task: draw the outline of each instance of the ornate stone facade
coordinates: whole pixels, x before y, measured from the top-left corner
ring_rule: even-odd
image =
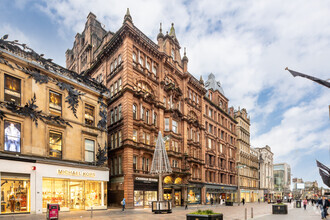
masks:
[[[31,213],[41,213],[46,211],[47,204],[56,202],[61,205],[61,210],[79,209],[83,210],[88,209],[92,206],[102,210],[107,208],[106,190],[109,179],[109,170],[107,162],[106,154],[99,153],[98,149],[104,150],[107,139],[106,126],[99,126],[107,120],[99,114],[105,110],[104,104],[109,97],[104,92],[106,88],[92,79],[81,76],[62,67],[43,57],[27,46],[16,41],[8,41],[4,37],[0,39],[0,179],[1,203],[0,214]],[[100,196],[94,201],[95,193]],[[11,202],[16,199],[15,205]]]
[[[188,59],[185,52],[183,57],[180,52],[181,47],[175,33],[173,23],[168,34],[162,34],[162,27],[157,37],[157,45],[135,26],[127,10],[122,27],[108,39],[104,38],[107,43],[99,42],[103,46],[91,62],[91,66],[87,73],[93,77],[101,80],[110,89],[111,99],[108,105],[108,132],[110,173],[109,196],[110,204],[119,205],[122,198],[126,198],[127,207],[148,206],[152,200],[157,200],[157,178],[149,174],[157,135],[159,130],[166,138],[166,147],[169,159],[174,172],[164,178],[164,199],[172,199],[174,205],[181,205],[185,202],[194,203],[207,203],[212,196],[215,201],[219,201],[220,196],[229,198],[233,196],[236,189],[236,124],[233,111],[228,109],[228,99],[224,96],[222,91],[204,85],[203,80],[198,80],[188,72]],[[73,68],[74,64],[70,64],[67,68]],[[75,47],[70,51],[77,51]],[[86,22],[86,31],[89,22]],[[78,53],[72,56],[78,57]]]
[[[271,200],[273,199],[274,189],[274,185],[273,164],[273,154],[270,147],[267,144],[265,147],[259,148],[255,148],[259,153],[259,182],[260,190],[263,191],[263,199],[265,200],[269,199]]]
[[[258,201],[259,195],[259,176],[258,172],[259,166],[259,162],[258,151],[254,150],[250,145],[250,119],[246,110],[243,108],[242,110],[238,109],[235,113],[235,118],[238,123],[236,127],[238,149],[237,162],[237,166],[239,167],[240,177],[239,183],[240,187],[240,199],[244,198],[246,202],[254,202]]]

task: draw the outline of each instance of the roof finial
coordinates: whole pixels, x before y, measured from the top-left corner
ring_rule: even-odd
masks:
[[[124,22],[123,22],[124,24],[127,20],[128,21],[133,24],[132,18],[130,14],[129,8],[127,8],[127,11],[124,17]]]
[[[174,38],[176,38],[175,29],[174,28],[174,24],[173,22],[170,30],[170,34],[169,35]]]
[[[157,41],[159,38],[163,38],[164,36],[162,32],[162,23],[160,23],[160,27],[159,31],[160,31],[158,35],[157,36]]]
[[[204,83],[202,75],[201,74],[199,82],[204,85]]]
[[[182,61],[187,61],[188,63],[188,59],[186,55],[186,47],[184,47],[184,55],[182,59]]]

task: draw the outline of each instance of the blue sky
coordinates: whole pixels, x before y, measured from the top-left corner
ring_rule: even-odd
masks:
[[[329,116],[330,90],[306,79],[292,77],[284,68],[288,67],[323,79],[330,79],[330,2],[318,0],[312,1],[279,0],[269,1],[233,1],[229,0],[209,1],[196,0],[188,1],[168,1],[146,0],[142,1],[126,0],[119,1],[101,0],[46,0],[1,0],[0,5],[0,35],[9,34],[11,39],[17,39],[28,44],[38,52],[43,53],[65,67],[65,50],[72,47],[75,34],[82,31],[88,14],[91,10],[107,30],[115,32],[121,26],[127,6],[130,9],[134,24],[155,42],[159,29],[159,23],[163,22],[163,32],[169,31],[172,21],[175,25],[176,34],[182,48],[187,46],[187,55],[189,59],[188,69],[198,80],[201,75],[206,79],[207,75],[212,72],[221,83],[231,106],[246,108],[251,118],[251,143],[253,147],[270,146],[274,153],[274,162],[286,162],[291,165],[293,177],[301,177],[306,181],[321,180],[315,165],[315,158],[330,166],[330,125]]]

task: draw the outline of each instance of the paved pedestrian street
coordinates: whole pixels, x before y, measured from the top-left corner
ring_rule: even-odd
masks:
[[[319,210],[314,206],[308,206],[307,210],[300,208],[293,208],[293,204],[289,204],[289,215],[272,215],[271,213],[272,205],[264,203],[259,204],[257,203],[249,203],[244,206],[235,204],[231,207],[218,205],[214,206],[207,205],[191,206],[186,210],[182,207],[174,208],[172,214],[155,214],[151,213],[151,209],[127,209],[123,212],[119,209],[110,209],[106,211],[93,211],[93,218],[90,211],[73,211],[65,213],[60,213],[60,219],[101,219],[114,219],[137,220],[167,219],[174,220],[185,219],[187,213],[200,209],[211,209],[215,212],[220,212],[224,214],[224,220],[245,220],[245,208],[247,211],[247,219],[268,220],[293,220],[297,219],[302,220],[312,220],[321,219]],[[0,216],[1,220],[9,219],[14,220],[26,219],[27,220],[42,220],[46,219],[45,214],[39,214],[37,215],[33,214],[27,215],[12,215]],[[252,219],[251,212],[253,208],[253,217]]]

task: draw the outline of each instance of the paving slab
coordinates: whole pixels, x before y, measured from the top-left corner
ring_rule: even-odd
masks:
[[[293,204],[288,204],[289,210],[289,215],[271,215],[272,208],[272,204],[262,203],[247,203],[245,206],[236,204],[233,206],[211,205],[199,205],[189,206],[188,210],[186,210],[182,207],[176,207],[171,214],[153,214],[149,208],[143,209],[127,209],[123,212],[119,209],[113,209],[93,211],[93,218],[90,211],[82,211],[60,212],[60,220],[68,219],[72,220],[89,219],[96,219],[99,220],[108,219],[143,220],[156,220],[160,219],[181,220],[186,218],[186,214],[200,209],[204,210],[209,208],[215,212],[219,212],[224,214],[224,220],[245,220],[245,208],[247,211],[247,219],[268,220],[292,220],[296,219],[309,220],[320,219],[320,211],[316,207],[308,206],[307,210],[300,208],[293,208]],[[19,214],[17,215],[0,215],[0,220],[38,220],[46,220],[45,214]],[[253,208],[253,219],[251,214]]]

